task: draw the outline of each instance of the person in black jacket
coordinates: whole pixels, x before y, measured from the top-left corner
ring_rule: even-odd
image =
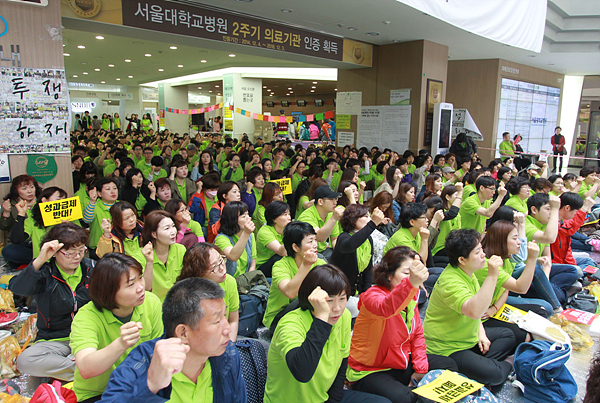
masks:
[[[340,220],[340,224],[343,231],[339,236],[329,262],[342,270],[349,280],[351,286],[348,307],[355,318],[359,309],[353,310],[354,302],[354,296],[367,290],[373,283],[372,263],[373,249],[372,233],[385,219],[383,212],[378,208],[374,208],[372,218],[366,205],[350,204],[345,210]]]
[[[17,367],[20,372],[39,377],[50,377],[71,382],[74,378],[75,362],[69,346],[69,338],[73,316],[83,306],[89,302],[88,279],[95,262],[84,257],[88,236],[86,230],[68,222],[55,225],[44,237],[40,253],[21,273],[10,281],[9,288],[14,294],[25,296],[34,296],[37,301],[37,325],[38,331],[36,342],[20,354],[17,359]]]

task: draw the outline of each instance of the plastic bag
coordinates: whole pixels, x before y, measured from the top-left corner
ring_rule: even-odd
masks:
[[[0,375],[4,378],[12,378],[20,375],[16,365],[16,359],[22,350],[17,340],[14,336],[10,336],[5,338],[0,341],[0,360],[1,370]]]
[[[5,393],[0,393],[0,402],[5,403],[25,403],[29,402],[29,399],[18,394],[13,395],[9,395]]]
[[[594,281],[589,285],[583,288],[586,290],[588,290],[589,294],[593,295],[594,296],[599,300],[600,300],[600,284],[598,281]]]
[[[37,314],[33,314],[28,316],[26,320],[17,324],[13,326],[13,330],[18,341],[21,346],[25,345],[36,338],[37,334],[37,325],[36,327],[37,319]]]
[[[533,338],[537,340],[543,340],[550,341],[554,343],[571,344],[570,336],[558,326],[551,322],[547,319],[529,310],[526,315],[520,316],[515,318],[515,323],[522,329],[532,334]]]
[[[15,303],[14,304],[13,294],[10,290],[4,289],[0,289],[0,311],[11,312],[16,312]]]
[[[578,351],[583,350],[589,348],[594,344],[593,340],[589,334],[585,331],[575,324],[566,319],[564,316],[558,313],[550,317],[549,320],[553,323],[559,326],[562,330],[568,334],[571,339],[572,350]]]

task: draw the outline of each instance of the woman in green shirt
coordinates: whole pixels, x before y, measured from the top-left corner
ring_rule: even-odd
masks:
[[[549,193],[549,195],[552,195],[560,197],[566,190],[563,178],[558,174],[554,174],[556,175],[551,175],[548,179],[553,185],[553,189]]]
[[[201,225],[192,219],[188,206],[181,200],[170,200],[165,206],[165,211],[173,215],[175,219],[176,226],[178,230],[177,235],[177,243],[184,245],[188,249],[195,244],[199,242],[205,242],[204,234]]]
[[[152,121],[149,114],[144,114],[141,120],[141,127],[142,131],[146,132],[150,129],[152,125]]]
[[[227,272],[236,278],[246,272],[256,270],[256,242],[253,234],[255,226],[248,214],[248,208],[245,203],[238,201],[232,201],[225,205],[221,213],[219,233],[215,239],[214,244],[219,247],[227,258]]]
[[[110,209],[111,220],[103,219],[101,224],[104,234],[100,237],[96,251],[97,256],[100,258],[109,253],[122,253],[130,256],[134,258],[141,264],[145,266],[146,262],[142,252],[143,247],[141,240],[142,224],[137,219],[136,209],[128,202],[121,201],[114,204]]]
[[[265,184],[260,201],[259,200],[257,204],[252,219],[256,227],[256,232],[257,234],[259,229],[264,225],[266,221],[265,216],[265,209],[271,202],[275,200],[280,201],[284,201],[283,193],[281,187],[276,182],[270,182]]]
[[[505,204],[505,205],[513,208],[523,214],[527,214],[528,210],[527,205],[527,200],[530,195],[530,183],[528,179],[523,177],[515,177],[508,181],[506,188],[508,192],[512,195]]]
[[[460,229],[461,225],[461,219],[459,214],[460,206],[462,202],[463,194],[463,190],[462,183],[460,182],[455,185],[448,185],[443,188],[441,196],[444,218],[439,224],[438,228],[439,232],[435,244],[432,249],[433,261],[436,266],[440,267],[444,267],[449,263],[445,249],[445,241],[448,234],[455,229]]]
[[[182,270],[180,275],[177,279],[178,282],[191,277],[198,277],[208,279],[218,284],[225,292],[225,301],[227,308],[227,318],[231,328],[229,335],[232,342],[236,342],[239,323],[239,295],[235,278],[226,272],[226,257],[223,253],[220,248],[212,244],[202,242],[194,245],[187,251],[184,257]]]
[[[301,402],[352,401],[377,402],[387,402],[387,399],[356,391],[344,390],[344,385],[351,338],[351,314],[346,308],[347,299],[350,292],[350,285],[345,275],[333,265],[320,265],[310,271],[300,286],[298,296],[300,308],[287,313],[280,321],[275,331],[270,347],[268,357],[267,379],[264,398],[265,403],[280,402],[284,395],[289,403]]]
[[[256,237],[257,245],[257,263],[258,269],[262,271],[268,279],[272,276],[272,271],[273,265],[283,257],[287,256],[286,248],[283,244],[282,235],[285,228],[291,221],[289,206],[286,202],[276,200],[266,206],[265,215],[266,224],[260,228]]]
[[[130,351],[143,342],[159,337],[163,334],[162,308],[159,298],[151,293],[146,293],[142,266],[134,258],[122,254],[112,253],[103,257],[93,269],[89,281],[90,303],[80,309],[73,321],[70,337],[70,344],[77,366],[73,388],[79,402],[91,403],[100,400],[113,370],[126,358]],[[152,259],[152,250],[148,249],[147,253]]]
[[[101,125],[102,129],[106,131],[110,131],[111,129],[111,120],[106,113],[103,113],[102,116],[101,121]]]
[[[120,118],[118,113],[116,113],[113,115],[114,125],[114,129],[117,130],[121,129],[121,123]]]

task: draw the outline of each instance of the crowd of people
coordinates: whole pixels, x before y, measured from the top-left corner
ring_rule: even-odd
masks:
[[[264,402],[417,402],[412,390],[429,370],[450,368],[497,391],[510,375],[515,348],[532,336],[515,325],[493,318],[505,303],[547,317],[563,309],[569,296],[581,289],[582,269],[594,261],[573,256],[572,250],[599,250],[600,243],[577,232],[583,223],[600,208],[594,201],[600,190],[598,167],[582,167],[579,176],[550,174],[547,163],[537,162],[517,171],[513,147],[484,166],[468,138],[460,137],[455,147],[459,155],[345,146],[341,151],[326,143],[295,144],[289,139],[266,142],[259,136],[254,144],[245,134],[239,140],[219,133],[191,135],[141,129],[145,122],[132,115],[129,130],[121,131],[116,113],[96,130],[86,114],[72,134],[73,189],[43,188],[31,175],[15,176],[1,209],[0,228],[11,235],[1,254],[19,272],[8,284],[15,295],[34,297],[37,316],[38,340],[19,355],[16,366],[22,373],[71,381],[79,402],[191,401],[246,402],[250,385],[244,382],[236,345],[241,308],[236,279],[248,272],[261,271],[271,284],[263,321],[271,337]],[[67,192],[80,196],[83,219],[45,227],[38,204],[67,198]],[[285,194],[277,179],[291,179],[292,193]]]

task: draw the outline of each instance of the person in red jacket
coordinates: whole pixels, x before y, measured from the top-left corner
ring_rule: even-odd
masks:
[[[571,242],[571,236],[576,233],[585,221],[587,215],[594,204],[594,200],[588,196],[583,202],[578,194],[570,192],[565,192],[560,196],[561,202],[561,206],[559,212],[559,226],[557,240],[551,245],[552,259],[552,263],[567,264],[578,266],[581,271],[589,265],[596,266],[596,264],[590,257],[579,257],[575,258],[572,253]],[[599,245],[600,241],[594,239],[592,244],[595,250]]]
[[[557,166],[557,157],[559,160],[559,165],[560,163],[559,172],[562,171],[563,161],[563,157],[566,153],[565,146],[565,137],[561,133],[562,128],[558,125],[555,129],[555,134],[551,138],[551,143],[553,147],[553,155],[554,153],[553,162],[553,168],[552,172],[556,172]]]
[[[426,348],[422,325],[417,305],[419,289],[428,277],[428,271],[416,253],[406,246],[398,246],[389,250],[374,271],[374,285],[362,294],[358,305],[359,309],[351,341],[351,346],[346,375],[353,389],[386,397],[393,403],[415,403],[418,397],[411,390],[430,369],[445,369],[459,371],[455,361],[450,358],[426,353]]]

